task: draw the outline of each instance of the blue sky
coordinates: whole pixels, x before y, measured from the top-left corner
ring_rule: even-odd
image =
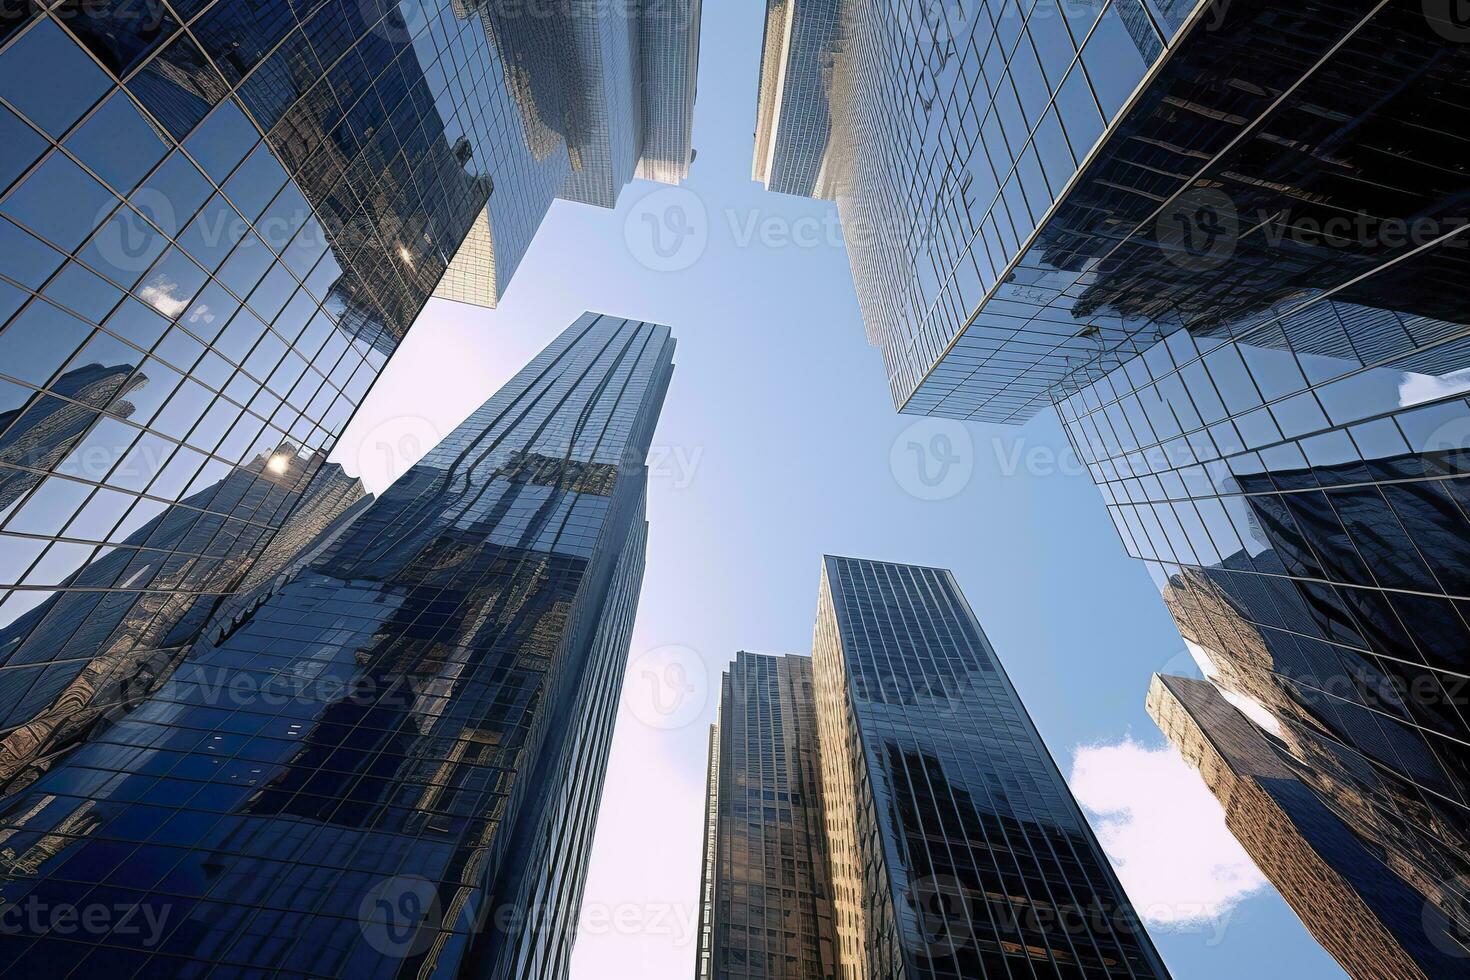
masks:
[[[950,567],[964,590],[1065,773],[1077,772],[1081,800],[1105,811],[1095,820],[1124,867],[1136,903],[1175,924],[1152,932],[1176,977],[1343,976],[1283,903],[1239,857],[1199,779],[1169,754],[1142,704],[1152,671],[1189,671],[1189,657],[1142,565],[1126,557],[1094,486],[1067,456],[1065,436],[1050,411],[1024,427],[956,426],[895,414],[877,350],[867,346],[833,209],[824,203],[767,194],[748,179],[763,4],[706,4],[695,144],[700,152],[685,189],[633,183],[614,212],[556,203],[497,311],[432,302],[340,443],[338,458],[377,484],[401,471],[586,308],[670,324],[679,342],[676,374],[652,451],[647,571],[574,962],[575,980],[682,980],[692,975],[706,747],[720,671],[737,649],[809,653],[821,553],[826,552]]]

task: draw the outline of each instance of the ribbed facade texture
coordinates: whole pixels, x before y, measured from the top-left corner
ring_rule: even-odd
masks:
[[[666,184],[679,184],[686,178],[694,157],[692,141],[693,114],[697,90],[702,0],[651,0],[643,10],[640,38],[642,65],[643,146],[634,176]]]
[[[1470,308],[1462,287],[1469,264],[1461,119],[1470,105],[1470,49],[1452,12],[1409,0],[1035,3],[1024,14],[1005,4],[963,2],[915,10],[896,3],[854,0],[841,6],[828,99],[833,122],[828,158],[870,338],[883,348],[896,403],[909,413],[1018,424],[1054,404],[1080,458],[1099,486],[1128,552],[1144,561],[1206,675],[1245,704],[1310,778],[1303,781],[1331,809],[1356,800],[1347,828],[1438,915],[1461,921],[1470,902],[1470,579]],[[1289,902],[1311,902],[1294,882],[1277,881]]]
[[[150,928],[58,931],[16,916],[0,937],[0,961],[7,977],[51,977],[76,969],[87,975],[182,977],[234,973],[256,976],[558,978],[566,974],[643,568],[645,457],[673,367],[668,328],[588,313],[384,493],[333,531],[315,559],[285,576],[259,603],[196,645],[183,665],[130,712],[113,715],[78,748],[0,806],[3,907],[103,904]]]
[[[709,778],[710,841],[702,881],[708,897],[701,911],[700,935],[708,934],[708,946],[701,945],[695,976],[715,980],[832,980],[837,976],[830,883],[821,807],[821,775],[810,657],[761,655],[741,651],[723,677],[718,722],[713,732]]]

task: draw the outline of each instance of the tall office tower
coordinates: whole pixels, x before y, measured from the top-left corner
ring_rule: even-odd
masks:
[[[835,980],[837,969],[830,884],[821,805],[821,780],[811,658],[803,656],[771,656],[741,652],[723,676],[718,721],[712,732],[709,779],[708,846],[705,857],[700,935],[708,937],[698,952],[696,976],[702,980],[762,977],[772,980]]]
[[[686,175],[693,155],[691,137],[701,0],[625,0],[616,4],[600,0],[569,0],[573,30],[570,38],[583,73],[581,90],[588,96],[578,108],[576,137],[569,139],[573,168],[559,194],[565,199],[609,208],[615,206],[619,191],[635,176],[677,185]]]
[[[768,0],[759,86],[752,178],[775,192],[830,199],[833,192],[828,180],[833,174],[825,167],[832,127],[827,92],[827,78],[837,37],[839,0]]]
[[[340,432],[431,293],[494,305],[571,168],[576,103],[606,96],[588,90],[574,51],[559,41],[576,27],[568,10],[553,17],[476,1],[284,0],[13,4],[0,19],[0,524],[0,633],[43,624],[38,607],[100,610],[51,624],[46,651],[0,663],[0,740],[42,711],[103,710],[110,704],[50,697],[71,683],[57,658],[74,663],[168,659],[191,641],[213,605],[252,587],[252,567],[313,485]],[[669,36],[650,48],[669,83],[693,67],[698,5],[674,4],[647,24]],[[643,107],[646,131],[688,136],[688,98]],[[166,509],[164,525],[192,531],[139,538]],[[122,691],[118,677],[96,677],[97,699]],[[110,550],[121,546],[147,557],[131,564]],[[255,578],[271,579],[281,564],[267,561]],[[314,516],[296,530],[321,530]],[[56,748],[42,739],[31,754]]]
[[[581,318],[503,388],[220,638],[206,637],[164,684],[0,806],[0,907],[17,910],[0,933],[0,967],[7,977],[86,975],[189,977],[215,972],[278,976],[555,978],[566,973],[643,568],[645,457],[672,371],[673,342],[666,327],[589,314]],[[110,909],[108,921],[79,930],[55,930],[42,912],[62,904]]]
[[[1461,286],[1470,268],[1463,204],[1470,183],[1451,124],[1470,102],[1470,45],[1450,10],[1407,0],[1034,3],[1024,19],[1011,4],[945,4],[933,23],[897,24],[893,2],[845,3],[826,93],[834,120],[827,160],[843,222],[862,226],[848,241],[870,335],[883,347],[896,402],[912,414],[1021,423],[1052,403],[1101,490],[1128,552],[1144,561],[1208,677],[1266,712],[1328,806],[1350,798],[1363,813],[1346,824],[1444,912],[1470,907],[1470,657],[1470,482],[1470,305]]]
[[[1442,915],[1435,904],[1387,865],[1392,856],[1365,846],[1348,822],[1372,812],[1355,805],[1350,787],[1340,785],[1338,794],[1314,792],[1309,783],[1324,781],[1322,775],[1307,768],[1222,696],[1213,684],[1181,677],[1155,676],[1148,698],[1149,712],[1222,803],[1227,824],[1255,861],[1283,890],[1310,931],[1353,977],[1430,979],[1464,974],[1466,926]],[[1322,802],[1336,799],[1341,807]]]
[[[827,556],[823,563],[813,654],[826,832],[832,872],[841,977],[847,980],[1034,977],[1164,978],[1169,975],[950,572],[943,570]]]

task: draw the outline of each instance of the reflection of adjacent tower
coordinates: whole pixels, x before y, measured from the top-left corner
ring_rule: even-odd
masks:
[[[1145,561],[1184,633],[1243,711],[1279,729],[1284,748],[1307,769],[1302,780],[1404,879],[1428,896],[1463,894],[1470,855],[1470,732],[1464,699],[1470,651],[1470,309],[1463,286],[1470,257],[1462,203],[1470,186],[1456,150],[1422,129],[1448,90],[1464,101],[1470,54],[1437,12],[1389,4],[1327,9],[1288,2],[1060,4],[1061,16],[1020,18],[1011,27],[953,4],[923,4],[907,30],[893,30],[894,2],[846,2],[826,97],[833,121],[826,151],[868,334],[883,350],[894,400],[908,413],[1019,424],[1054,405],[1131,554]],[[782,114],[804,103],[794,88]]]
[[[0,675],[8,695],[0,706],[0,783],[8,783],[31,766],[46,768],[49,755],[65,747],[103,713],[135,701],[167,675],[223,597],[251,589],[282,571],[295,555],[364,494],[360,483],[320,457],[301,458],[290,445],[231,471],[222,481],[174,504],[71,577],[55,595],[0,630]]]
[[[1470,850],[1454,805],[1424,792],[1399,774],[1433,775],[1444,765],[1413,729],[1394,717],[1406,697],[1427,697],[1425,684],[1383,675],[1377,661],[1340,649],[1333,660],[1321,643],[1249,622],[1242,613],[1267,599],[1289,609],[1294,586],[1289,579],[1259,577],[1276,595],[1230,594],[1204,571],[1189,569],[1174,577],[1163,596],[1223,706],[1204,713],[1213,718],[1228,718],[1237,737],[1251,729],[1256,743],[1272,746],[1278,764],[1291,767],[1298,793],[1314,793],[1312,804],[1298,798],[1306,835],[1320,821],[1315,812],[1330,813],[1337,833],[1355,838],[1351,847],[1341,841],[1337,859],[1345,869],[1367,855],[1413,897],[1415,906],[1449,921],[1463,912],[1470,880]],[[1432,965],[1432,952],[1451,940],[1416,918],[1396,921],[1406,947],[1430,951],[1414,956]],[[1314,889],[1300,890],[1302,875],[1279,875],[1262,860],[1262,867],[1308,923],[1317,915]],[[1399,899],[1388,900],[1371,890],[1360,897],[1377,917],[1395,921]],[[1196,681],[1173,685],[1193,693],[1191,704],[1209,700]],[[1323,941],[1335,957],[1352,947]],[[1156,711],[1155,717],[1177,743],[1177,729],[1169,729]],[[1345,887],[1356,887],[1353,875],[1342,872]],[[1241,838],[1254,855],[1257,847]],[[1342,961],[1352,971],[1353,958]]]
[[[168,944],[144,968],[152,976],[192,975],[216,964],[335,977],[468,973],[493,978],[565,976],[643,571],[645,458],[672,370],[673,342],[666,327],[588,314],[569,329],[255,608],[195,646],[164,684],[8,801],[0,825],[17,829],[10,845],[27,848],[79,806],[90,806],[101,837],[137,846],[116,873],[171,922]],[[0,887],[0,901],[75,875],[77,842]],[[9,967],[27,976],[56,954],[42,936]],[[180,821],[145,826],[157,800],[178,800]],[[67,796],[65,806],[35,807],[46,794]],[[148,870],[182,863],[166,881]],[[119,954],[106,938],[98,958]],[[115,776],[91,781],[99,765]]]
[[[1040,977],[1168,977],[1167,972],[949,571],[827,556],[823,565],[813,656],[828,849],[831,862],[842,976],[848,978],[921,978],[1029,975]]]
[[[0,413],[0,465],[0,504],[0,513],[43,480],[45,472],[57,466],[79,442],[104,408],[117,417],[128,418],[133,407],[121,399],[130,391],[146,383],[146,376],[134,372],[130,365],[104,366],[100,364],[90,364],[67,372],[50,387],[53,394],[41,394],[26,408]]]
[[[821,773],[810,657],[777,657],[741,652],[723,677],[720,707],[709,756],[709,840],[702,881],[701,942],[695,974],[703,980],[758,974],[776,980],[829,980],[837,975],[831,887],[821,807]]]
[[[1437,895],[1428,898],[1400,877],[1302,779],[1302,767],[1283,756],[1270,737],[1227,702],[1210,682],[1156,675],[1148,699],[1149,712],[1222,803],[1228,827],[1299,914],[1313,935],[1352,976],[1387,980],[1447,977],[1462,974],[1467,954],[1465,923],[1452,920],[1436,907]],[[1448,914],[1464,916],[1464,907],[1452,904]]]

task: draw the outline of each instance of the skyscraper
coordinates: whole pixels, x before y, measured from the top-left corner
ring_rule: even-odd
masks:
[[[949,571],[828,556],[824,557],[812,659],[741,654],[724,677],[719,718],[711,737],[707,839],[696,976],[703,980],[749,977],[862,980],[970,980],[1018,976],[1168,978],[1168,973]]]
[[[544,129],[565,143],[569,167],[558,193],[563,199],[612,208],[621,190],[634,176],[675,185],[685,179],[693,158],[692,129],[699,47],[701,0],[632,0],[610,3],[599,0],[569,0],[541,7],[476,2],[494,36],[508,38],[531,65],[551,62],[558,72],[545,84],[532,76],[526,106],[535,119],[527,128],[539,132]]]
[[[810,657],[779,657],[741,652],[723,676],[718,721],[713,728],[709,764],[709,838],[701,889],[707,894],[700,921],[701,947],[695,976],[703,980],[750,977],[798,980],[835,980],[837,967],[832,915],[831,888],[821,804],[821,775]]]
[[[75,965],[88,974],[194,976],[212,969],[273,975],[559,977],[566,972],[643,568],[646,454],[672,371],[673,342],[666,327],[587,313],[363,512],[311,560],[223,633],[197,643],[184,665],[134,710],[113,720],[0,808],[3,908],[48,910],[63,901],[110,910],[97,924],[77,931],[48,929],[45,918],[10,917],[0,938],[0,966],[8,976],[52,976]]]
[[[826,77],[831,68],[833,48],[837,40],[839,0],[816,0],[799,3],[795,0],[770,0],[763,43],[752,176],[772,191],[827,199],[832,194],[826,162],[832,127]]]
[[[825,818],[833,881],[842,978],[984,978],[1017,976],[1166,978],[1162,962],[951,573],[944,570],[828,556],[823,563],[813,654]]]
[[[1460,287],[1470,263],[1463,203],[1470,182],[1446,128],[1470,102],[1470,44],[1448,6],[1395,1],[1177,3],[1149,0],[1080,3],[900,5],[882,0],[844,3],[821,92],[833,120],[823,165],[843,219],[869,337],[883,349],[895,402],[907,413],[1019,424],[1052,403],[1101,491],[1128,552],[1144,561],[1208,677],[1264,709],[1325,800],[1345,777],[1370,813],[1348,823],[1368,850],[1390,852],[1389,866],[1447,908],[1470,907],[1469,645],[1470,555],[1470,308]]]
[[[1182,677],[1155,676],[1148,700],[1148,710],[1190,764],[1196,767],[1223,806],[1227,824],[1260,868],[1279,886],[1313,935],[1355,977],[1400,977],[1426,980],[1463,974],[1467,932],[1463,908],[1442,909],[1434,879],[1406,880],[1390,864],[1395,856],[1381,849],[1371,849],[1351,827],[1351,821],[1373,818],[1373,809],[1362,804],[1350,783],[1343,781],[1319,794],[1308,783],[1326,784],[1325,774],[1306,768],[1231,704],[1209,683]]]
[[[300,499],[328,458],[340,433],[431,294],[495,305],[556,194],[583,163],[580,105],[616,101],[641,120],[638,132],[661,134],[651,178],[678,181],[687,170],[692,83],[698,28],[698,3],[661,4],[649,56],[592,78],[567,45],[583,7],[537,12],[474,0],[289,2],[285,0],[112,2],[20,4],[0,17],[0,459],[0,629],[13,639],[35,608],[126,603],[153,611],[143,642],[170,646],[129,650],[129,660],[176,652],[210,616],[207,608],[253,586],[250,568],[292,518],[293,506],[257,507],[281,489]],[[39,661],[0,664],[0,738],[31,720],[18,704],[51,708],[47,696],[69,683],[60,668],[36,683]],[[103,657],[111,628],[87,617],[69,617],[68,658]],[[203,513],[194,533],[133,540],[162,511],[181,505]],[[146,550],[153,572],[100,582],[101,569],[123,564],[106,550],[121,544]],[[655,69],[666,84],[656,105],[640,100],[640,67]],[[119,677],[98,677],[95,691],[117,691]],[[68,697],[64,710],[90,707]]]

